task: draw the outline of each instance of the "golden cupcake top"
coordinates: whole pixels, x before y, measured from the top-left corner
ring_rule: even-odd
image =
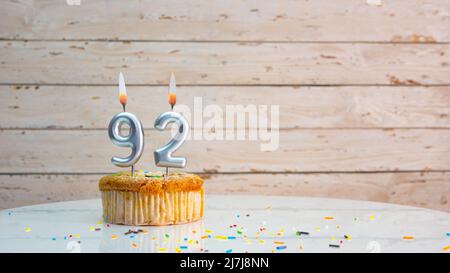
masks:
[[[99,186],[100,191],[116,191],[139,192],[152,193],[152,194],[165,192],[184,191],[193,191],[200,190],[204,182],[202,178],[194,174],[174,172],[170,173],[167,178],[160,172],[136,171],[134,177],[131,177],[131,172],[121,172],[114,174],[105,176],[100,179]]]

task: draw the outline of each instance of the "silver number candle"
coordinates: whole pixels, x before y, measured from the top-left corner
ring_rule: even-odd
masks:
[[[154,127],[158,130],[162,131],[166,128],[169,123],[176,123],[178,126],[178,131],[176,135],[164,146],[154,151],[155,164],[160,167],[164,167],[185,168],[187,160],[183,157],[173,157],[172,154],[175,151],[183,144],[188,135],[189,129],[189,125],[187,121],[181,114],[174,112],[165,112],[160,115],[155,121]]]
[[[123,147],[128,147],[132,149],[131,154],[127,157],[123,158],[115,156],[111,158],[111,162],[115,165],[121,167],[127,167],[132,166],[138,161],[141,156],[143,152],[144,146],[144,133],[142,124],[136,116],[128,112],[123,112],[114,116],[110,122],[108,129],[109,138],[111,139],[112,143],[118,146]],[[120,130],[121,127],[124,123],[129,125],[130,129],[128,135],[124,136],[121,135]]]

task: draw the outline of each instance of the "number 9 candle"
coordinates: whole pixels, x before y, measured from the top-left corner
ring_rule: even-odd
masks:
[[[127,147],[131,148],[131,154],[124,158],[114,156],[111,158],[111,162],[118,167],[131,167],[131,175],[134,176],[134,165],[140,158],[143,152],[144,146],[144,134],[143,127],[139,119],[133,113],[126,112],[127,96],[124,78],[122,73],[119,74],[119,100],[123,107],[123,112],[115,115],[109,123],[108,132],[109,137],[113,144],[122,147]],[[121,135],[120,129],[123,124],[126,124],[130,127],[128,135]]]

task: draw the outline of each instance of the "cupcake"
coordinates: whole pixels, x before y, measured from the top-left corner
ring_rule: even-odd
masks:
[[[138,171],[133,178],[128,171],[102,177],[99,183],[102,199],[104,221],[115,224],[134,225],[169,225],[186,223],[195,221],[201,219],[204,213],[204,198],[203,179],[196,175],[184,173],[170,173],[166,178],[160,173],[155,173]]]

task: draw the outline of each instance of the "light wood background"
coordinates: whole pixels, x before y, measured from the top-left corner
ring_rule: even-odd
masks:
[[[205,176],[207,193],[317,196],[390,202],[450,211],[450,0],[411,0],[381,1],[381,6],[370,5],[364,0],[257,1],[197,0],[186,2],[171,0],[81,0],[81,6],[70,6],[63,0],[0,0],[0,209],[30,204],[98,197],[97,182],[102,174],[118,171],[109,162],[111,156],[127,152],[112,145],[107,137],[106,128],[111,117],[121,109],[117,101],[117,76],[119,71],[125,72],[130,100],[128,109],[140,117],[146,128],[146,150],[137,168],[153,169],[152,150],[167,141],[167,134],[154,132],[151,126],[157,114],[167,110],[166,95],[169,74],[172,70],[177,76],[179,102],[191,106],[195,96],[202,96],[205,104],[280,104],[280,148],[273,152],[261,152],[257,141],[189,141],[178,151],[189,158],[188,170]]]

